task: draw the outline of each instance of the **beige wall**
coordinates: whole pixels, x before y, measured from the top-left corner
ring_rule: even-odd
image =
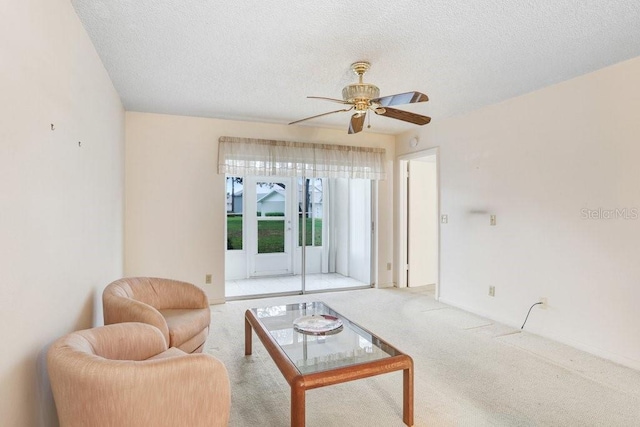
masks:
[[[68,0],[31,0],[0,3],[0,273],[0,321],[3,343],[0,358],[0,423],[4,426],[28,426],[51,423],[51,401],[46,397],[47,387],[38,382],[47,376],[38,362],[38,354],[53,340],[73,330],[92,327],[93,318],[102,316],[94,308],[94,297],[100,294],[104,286],[122,274],[123,220],[124,112],[118,96],[91,43]],[[55,123],[55,131],[50,130],[50,123]]]
[[[191,282],[205,289],[213,303],[222,302],[224,298],[225,212],[225,191],[224,176],[217,173],[218,137],[225,136],[289,140],[381,147],[387,149],[387,167],[389,178],[379,184],[380,209],[378,222],[380,241],[393,242],[392,213],[388,208],[392,199],[394,144],[394,136],[365,133],[349,136],[343,131],[274,124],[264,124],[214,119],[126,112],[126,166],[125,275],[146,275],[170,277]],[[386,263],[393,260],[393,246],[384,244],[378,248],[378,284],[392,285],[392,272],[386,270]],[[213,274],[213,285],[204,285],[205,274]]]
[[[640,209],[640,59],[632,60],[455,118],[439,121],[437,117],[418,132],[409,132],[397,137],[397,155],[431,147],[440,146],[441,213],[449,215],[449,223],[441,226],[441,290],[441,300],[520,328],[530,306],[541,297],[548,297],[548,310],[534,308],[525,329],[572,345],[636,368],[640,368],[640,337],[638,333],[640,290],[640,219],[583,219],[583,209]],[[418,134],[421,144],[414,149],[409,148],[409,139]],[[497,214],[497,227],[489,226],[489,214]],[[488,297],[488,286],[496,286],[496,297]]]

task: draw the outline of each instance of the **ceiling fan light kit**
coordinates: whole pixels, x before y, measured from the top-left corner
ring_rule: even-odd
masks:
[[[350,122],[348,133],[353,134],[362,131],[366,115],[369,110],[380,115],[420,125],[424,125],[430,122],[430,117],[388,107],[390,106],[429,101],[425,94],[416,91],[381,97],[379,88],[375,85],[363,82],[363,77],[370,67],[370,63],[363,61],[352,63],[351,68],[358,77],[358,83],[345,86],[342,91],[342,100],[333,98],[311,96],[307,98],[326,100],[350,106],[349,108],[345,108],[309,117],[289,123],[293,124],[331,114],[355,110]]]

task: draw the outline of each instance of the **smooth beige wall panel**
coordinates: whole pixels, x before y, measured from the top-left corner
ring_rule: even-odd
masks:
[[[217,174],[218,152],[218,138],[222,136],[274,139],[379,147],[387,150],[388,180],[381,182],[379,193],[382,207],[389,206],[391,193],[387,190],[393,181],[394,136],[366,133],[347,135],[346,131],[201,118],[127,112],[126,117],[126,182],[125,269],[126,275],[154,275],[188,281],[205,288],[212,303],[224,302],[225,210],[225,192],[224,175]],[[392,241],[392,217],[383,210],[379,215],[378,228],[382,241]],[[382,245],[378,250],[379,266],[392,261],[393,245]],[[384,286],[392,283],[392,272],[379,268],[378,283]],[[204,283],[206,274],[213,274],[211,286]]]
[[[90,327],[102,317],[100,304],[96,305],[103,288],[122,274],[124,170],[124,112],[118,96],[101,62],[69,1],[65,0],[0,1],[0,314],[3,343],[0,358],[0,425],[8,426],[56,425],[43,359],[38,357],[52,341],[71,331]]]
[[[633,367],[640,368],[640,338],[636,330],[640,317],[637,303],[640,299],[640,218],[640,178],[638,166],[640,155],[640,57],[456,118],[434,121],[419,132],[420,143],[416,150],[440,146],[441,213],[448,215],[448,224],[441,224],[441,275],[440,292],[441,300],[520,328],[530,306],[542,297],[548,298],[548,310],[534,308],[524,329],[555,339]],[[409,140],[416,133],[407,133],[397,137],[397,154],[410,153]],[[491,213],[497,215],[497,226],[489,226]],[[488,296],[488,286],[496,286],[496,297]]]

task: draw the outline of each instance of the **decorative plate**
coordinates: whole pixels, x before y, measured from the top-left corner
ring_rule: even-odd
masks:
[[[317,335],[327,335],[337,333],[341,331],[343,327],[343,322],[338,318],[334,316],[325,314],[316,314],[314,315],[303,316],[294,320],[293,326],[296,331],[306,334]]]

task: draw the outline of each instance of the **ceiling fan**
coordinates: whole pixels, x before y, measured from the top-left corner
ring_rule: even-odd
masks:
[[[349,107],[305,118],[289,123],[289,125],[336,113],[351,111],[355,109],[355,113],[351,116],[348,133],[353,134],[362,131],[366,115],[370,110],[379,115],[396,119],[423,126],[431,121],[430,117],[392,108],[391,106],[429,101],[427,95],[416,91],[380,97],[378,87],[374,85],[363,82],[363,75],[370,69],[370,63],[362,61],[351,64],[351,68],[359,79],[358,83],[345,86],[342,91],[342,100],[333,98],[310,96],[306,98],[327,100],[349,106]]]

